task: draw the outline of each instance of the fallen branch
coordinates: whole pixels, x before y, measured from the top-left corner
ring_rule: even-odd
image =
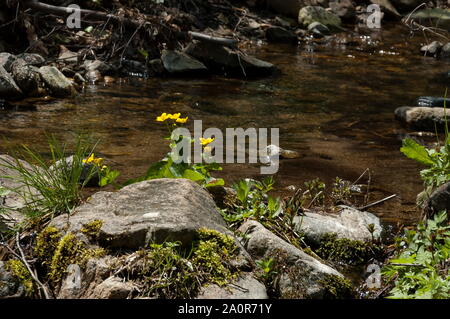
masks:
[[[208,35],[196,32],[189,31],[188,34],[194,39],[205,42],[208,42],[221,45],[224,46],[232,47],[236,47],[238,42],[237,40],[233,39],[218,37]]]
[[[387,197],[372,203],[358,208],[358,210],[364,210],[368,208],[372,207],[385,202],[386,201],[391,199],[397,196],[397,194],[394,194]]]
[[[36,274],[32,269],[28,262],[27,261],[24,253],[20,245],[20,236],[18,231],[16,234],[16,244],[20,253],[21,258],[20,259],[24,264],[29,272],[32,278],[37,284],[43,293],[45,299],[50,299],[50,296],[45,286],[41,283]]]

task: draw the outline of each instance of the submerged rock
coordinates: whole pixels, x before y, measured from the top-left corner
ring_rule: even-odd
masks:
[[[429,44],[424,46],[420,48],[421,53],[427,56],[437,57],[440,53],[443,46],[442,42],[434,41]]]
[[[165,69],[170,73],[199,73],[206,72],[208,69],[204,64],[185,53],[177,51],[167,50],[163,50],[161,57],[161,59]]]
[[[309,24],[307,28],[309,32],[310,32],[316,37],[322,37],[325,35],[329,35],[330,33],[330,31],[328,27],[318,22],[314,22],[310,24]]]
[[[193,41],[186,49],[185,52],[201,61],[211,70],[222,73],[229,74],[236,74],[248,76],[266,75],[272,73],[275,69],[274,65],[269,63],[241,53],[228,47],[221,46],[215,44],[197,41]]]
[[[323,284],[324,280],[330,276],[341,278],[344,276],[336,270],[326,265],[309,255],[278,237],[267,229],[257,221],[249,220],[242,225],[238,230],[246,235],[244,246],[254,259],[259,260],[278,257],[282,259],[284,268],[279,280],[279,291],[282,298],[289,298],[295,296],[300,296],[304,298],[322,298],[327,292],[327,287]]]
[[[50,92],[53,96],[60,97],[65,97],[73,95],[75,93],[75,89],[71,82],[55,67],[49,66],[44,66],[39,69],[39,73],[43,81]]]
[[[50,224],[59,229],[79,234],[84,225],[95,220],[103,221],[99,236],[101,242],[108,247],[136,249],[147,246],[150,242],[161,243],[167,241],[179,241],[185,245],[189,245],[194,238],[198,229],[204,227],[222,232],[227,232],[225,223],[210,195],[202,188],[194,182],[184,179],[155,179],[129,185],[116,192],[99,192],[93,195],[86,203],[75,209],[68,222],[67,216],[56,217]]]
[[[298,20],[300,25],[306,27],[314,22],[318,22],[326,26],[331,29],[340,29],[341,24],[341,20],[338,16],[331,12],[327,11],[322,7],[318,6],[307,6],[302,8],[299,12]]]
[[[395,118],[412,129],[416,130],[435,131],[435,129],[441,130],[445,127],[446,121],[446,114],[448,114],[448,110],[438,107],[416,107],[405,106],[395,109]]]
[[[199,294],[198,293],[197,299],[268,299],[268,297],[265,285],[260,282],[250,273],[244,273],[231,285],[224,287],[220,287],[214,284],[203,287]]]
[[[304,234],[307,242],[314,245],[320,245],[322,238],[327,234],[335,234],[338,239],[346,238],[347,239],[367,242],[380,237],[382,229],[379,218],[372,214],[349,207],[345,206],[341,206],[343,209],[336,215],[327,214],[327,215],[307,212],[304,216],[298,216],[294,217],[294,222],[296,231]],[[374,229],[373,235],[369,230],[369,225],[373,223]]]
[[[418,106],[431,107],[442,107],[446,106],[450,107],[450,99],[447,99],[442,97],[424,96],[420,96],[416,101],[416,102]]]
[[[1,66],[0,67],[0,97],[7,99],[14,99],[23,96],[23,93],[10,74]]]

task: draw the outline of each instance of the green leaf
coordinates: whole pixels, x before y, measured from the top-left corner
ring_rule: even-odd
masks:
[[[434,162],[429,155],[425,147],[417,143],[413,140],[409,138],[407,138],[403,140],[403,145],[400,150],[405,156],[418,162],[427,165],[432,165],[435,163]]]
[[[204,175],[203,175],[200,173],[190,169],[188,169],[184,171],[182,177],[196,182],[202,181],[205,179]]]

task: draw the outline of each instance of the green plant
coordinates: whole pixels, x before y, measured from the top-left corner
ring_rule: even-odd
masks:
[[[303,195],[310,200],[310,202],[308,206],[310,206],[314,203],[315,203],[319,206],[323,205],[325,200],[325,190],[326,186],[324,182],[323,182],[318,178],[311,180],[304,183],[306,190]]]
[[[228,207],[222,211],[223,218],[230,223],[238,223],[252,217],[259,221],[263,221],[269,219],[273,219],[280,215],[283,211],[282,203],[280,199],[271,197],[267,193],[273,189],[274,181],[272,177],[268,177],[262,181],[258,181],[250,179],[244,179],[232,185],[232,188],[235,190],[236,194],[233,198],[229,198],[227,204]]]
[[[351,182],[342,179],[338,177],[336,177],[333,186],[331,194],[332,201],[336,204],[344,204],[348,202],[351,196]]]
[[[256,261],[256,265],[260,268],[262,273],[260,277],[264,282],[267,285],[272,285],[274,279],[278,272],[276,271],[275,266],[275,260],[272,258],[268,258],[266,259],[258,260]]]
[[[390,260],[388,265],[382,268],[382,275],[389,281],[394,281],[394,286],[391,290],[388,298],[405,299],[443,299],[450,298],[450,276],[449,272],[450,262],[450,228],[446,212],[441,212],[435,215],[433,219],[429,219],[426,224],[420,223],[415,230],[406,230],[404,236],[397,241],[397,245],[400,251],[399,255],[395,258]]]
[[[78,136],[71,156],[71,160],[68,160],[68,151],[65,145],[61,145],[54,137],[50,137],[49,142],[49,148],[51,156],[49,161],[25,145],[22,145],[18,150],[14,152],[12,158],[4,158],[0,159],[0,165],[11,170],[14,174],[2,177],[14,180],[24,186],[17,188],[8,188],[9,191],[15,192],[24,200],[25,204],[23,212],[30,217],[49,215],[56,215],[70,212],[73,208],[79,204],[82,190],[95,174],[95,170],[92,166],[87,168],[83,161],[88,154],[92,153],[93,148],[85,137]],[[24,159],[26,162],[22,161],[20,158]]]
[[[219,164],[209,161],[210,151],[207,145],[215,139],[205,139],[201,138],[199,142],[178,134],[175,131],[179,124],[184,124],[189,118],[180,118],[180,113],[172,114],[163,113],[161,116],[157,117],[157,122],[165,122],[170,135],[166,138],[169,142],[170,151],[163,159],[158,162],[151,165],[144,176],[127,181],[125,185],[147,180],[159,178],[186,178],[198,183],[205,187],[220,186],[224,185],[224,180],[215,178],[211,176],[211,171],[219,171],[223,169]],[[195,164],[183,161],[176,161],[179,157],[177,146],[181,143],[201,143],[203,147],[202,157],[206,163],[199,163]]]
[[[421,178],[423,179],[425,186],[434,188],[439,186],[450,180],[450,141],[448,137],[445,140],[444,145],[437,149],[428,149],[409,138],[403,140],[403,145],[400,150],[407,157],[429,167],[420,171]]]

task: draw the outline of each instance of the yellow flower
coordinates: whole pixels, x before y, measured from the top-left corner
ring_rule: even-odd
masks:
[[[82,162],[86,164],[87,164],[91,163],[94,159],[94,153],[92,153],[87,159],[83,159]]]
[[[161,122],[163,122],[167,120],[168,119],[170,119],[171,115],[172,114],[162,113],[161,116],[157,117],[156,120],[156,121]]]
[[[182,124],[187,122],[188,118],[188,117],[184,118],[177,118],[176,121],[178,123],[182,123]]]
[[[215,140],[215,138],[211,138],[203,139],[205,138],[200,138],[200,143],[204,146],[208,145],[209,144]]]
[[[182,113],[178,113],[174,114],[169,114],[169,117],[173,120],[178,120],[180,118],[181,114]]]
[[[87,159],[83,159],[82,162],[86,164],[90,164],[92,163],[98,166],[102,166],[101,165],[104,159],[102,158],[95,158],[95,154],[93,152]]]

